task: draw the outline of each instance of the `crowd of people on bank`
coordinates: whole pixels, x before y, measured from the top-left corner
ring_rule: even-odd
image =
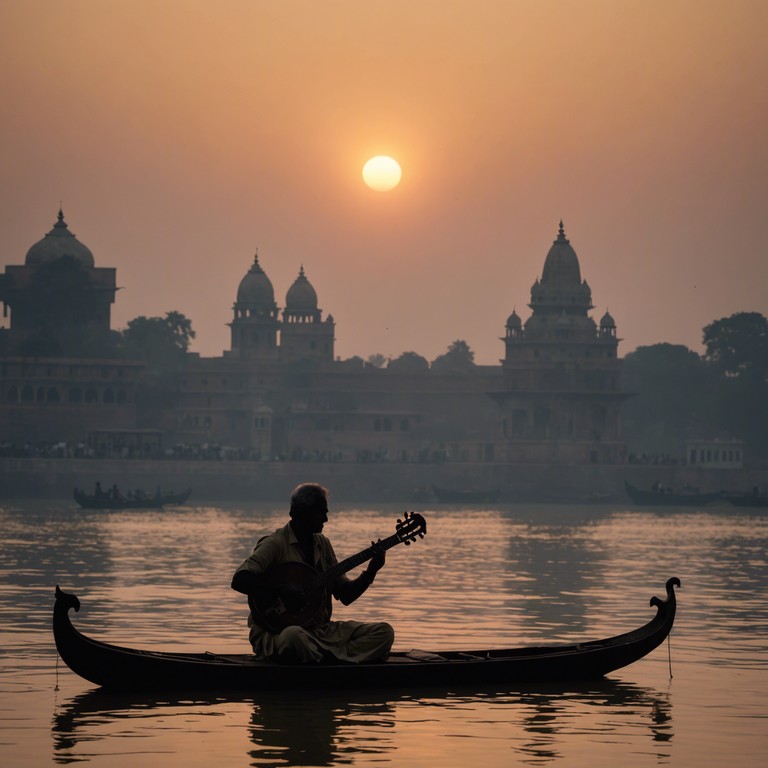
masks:
[[[345,462],[372,463],[406,462],[425,463],[442,463],[450,460],[449,452],[444,448],[426,448],[413,454],[393,452],[384,448],[374,449],[359,449],[354,452],[345,453],[340,450],[316,449],[311,450],[296,446],[287,453],[266,457],[257,450],[231,447],[216,443],[180,444],[160,449],[146,446],[142,449],[132,445],[118,445],[91,447],[80,442],[75,443],[59,442],[26,442],[22,444],[3,442],[0,446],[0,457],[60,459],[137,459],[203,461]]]
[[[669,454],[649,454],[643,453],[639,455],[632,453],[628,454],[628,463],[633,464],[658,465],[673,465],[685,463],[684,461],[674,457]]]

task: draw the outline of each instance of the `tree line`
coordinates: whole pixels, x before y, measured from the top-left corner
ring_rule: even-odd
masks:
[[[684,346],[662,343],[640,347],[624,357],[622,371],[623,390],[631,395],[622,407],[623,432],[630,451],[638,455],[667,455],[681,458],[685,457],[685,442],[689,439],[739,439],[745,442],[745,460],[751,465],[767,463],[768,459],[768,320],[761,313],[740,312],[710,323],[703,330],[704,353],[700,355]]]

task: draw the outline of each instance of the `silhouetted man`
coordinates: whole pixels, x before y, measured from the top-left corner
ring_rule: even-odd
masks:
[[[394,630],[386,622],[332,621],[332,596],[348,606],[366,591],[385,562],[385,551],[373,543],[374,554],[365,570],[352,580],[343,573],[332,579],[325,588],[313,591],[307,588],[307,565],[321,574],[336,564],[337,560],[329,539],[321,533],[328,518],[327,489],[317,483],[304,483],[292,492],[288,524],[259,540],[251,554],[233,575],[232,588],[248,596],[251,609],[249,639],[257,658],[287,663],[362,662],[386,658],[394,639]],[[281,569],[286,564],[299,564]]]

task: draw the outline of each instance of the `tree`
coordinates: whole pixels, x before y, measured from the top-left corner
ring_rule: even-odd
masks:
[[[428,371],[430,366],[428,360],[414,352],[411,351],[402,353],[399,357],[390,360],[386,369],[404,373],[418,373]]]
[[[375,353],[368,356],[367,363],[371,366],[378,368],[384,368],[390,360],[386,356],[380,353]]]
[[[165,317],[150,317],[140,316],[128,322],[126,329],[121,333],[126,349],[145,359],[151,371],[160,372],[178,371],[182,368],[189,348],[190,340],[196,337],[189,320],[180,312],[172,311],[166,313]]]
[[[684,346],[664,343],[639,348],[624,358],[622,370],[623,389],[634,396],[622,406],[622,419],[624,432],[630,451],[634,453],[651,455],[668,454],[677,459],[685,456],[685,442],[687,438],[721,434],[723,413],[718,401],[718,387],[713,375],[699,355]]]
[[[461,340],[456,340],[448,347],[447,352],[439,356],[432,362],[431,367],[432,371],[439,373],[467,373],[474,369],[474,353],[465,341]]]
[[[761,314],[754,312],[741,312],[713,322],[703,329],[703,338],[706,348],[705,358],[714,371],[719,375],[719,386],[722,393],[720,406],[727,416],[727,422],[731,435],[744,440],[746,444],[746,454],[753,463],[768,458],[768,320]]]
[[[768,377],[768,319],[758,312],[740,312],[707,325],[703,330],[703,340],[706,348],[705,359],[720,369],[728,376],[750,378],[756,381],[765,382]]]
[[[191,321],[183,314],[177,311],[170,311],[166,313],[165,320],[167,324],[173,333],[177,345],[187,353],[191,340],[196,337],[196,333],[192,328]]]

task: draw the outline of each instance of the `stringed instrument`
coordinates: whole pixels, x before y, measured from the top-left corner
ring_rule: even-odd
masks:
[[[339,576],[372,558],[375,549],[371,546],[321,572],[302,562],[287,562],[272,567],[264,575],[264,584],[257,594],[248,596],[248,603],[255,622],[260,626],[274,633],[278,633],[287,627],[295,625],[307,627],[315,623],[322,610],[326,596],[326,588]],[[426,522],[421,514],[406,512],[402,520],[397,520],[394,534],[376,544],[385,551],[401,543],[408,546],[418,538],[423,538],[426,533]],[[281,595],[286,586],[298,587],[306,597],[305,603],[297,609],[287,607]]]

